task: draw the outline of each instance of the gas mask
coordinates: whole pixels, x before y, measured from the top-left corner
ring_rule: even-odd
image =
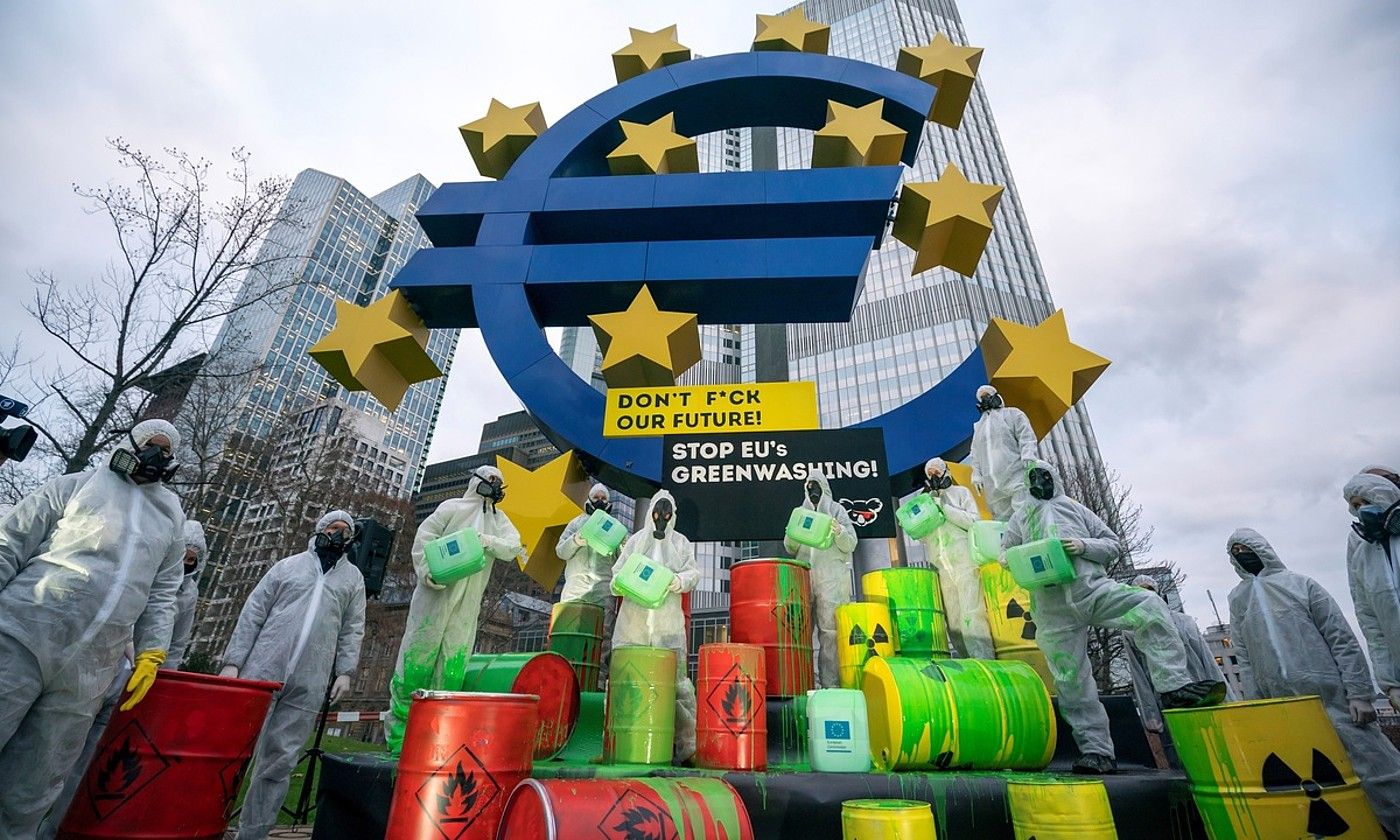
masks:
[[[666,499],[661,499],[653,506],[652,519],[654,527],[653,536],[657,539],[665,539],[668,526],[674,515],[674,509],[672,503]]]
[[[477,494],[495,504],[501,502],[505,497],[505,488],[498,478],[477,474],[476,478],[478,479],[475,490]]]
[[[946,472],[926,478],[926,484],[929,490],[935,492],[952,487],[953,481],[951,475]]]
[[[977,408],[979,413],[1002,408],[1004,403],[1002,397],[998,394],[993,393],[979,398],[977,402]]]
[[[595,511],[609,512],[611,506],[610,501],[606,499],[595,499],[591,498],[586,501],[585,508],[585,512],[590,514]]]
[[[347,529],[328,534],[324,532],[317,533],[314,538],[314,550],[320,560],[323,572],[328,570],[346,553],[354,539],[352,532]]]
[[[805,492],[808,499],[814,507],[818,504],[823,494],[820,484],[815,481],[808,481],[805,485]]]
[[[1050,471],[1042,467],[1033,467],[1028,474],[1028,489],[1031,496],[1040,500],[1048,500],[1054,497],[1055,491],[1054,478]]]
[[[1231,555],[1237,564],[1247,573],[1253,575],[1258,575],[1263,568],[1263,562],[1259,556],[1253,550],[1243,547],[1231,549]]]
[[[1400,534],[1400,501],[1387,508],[1377,504],[1366,504],[1357,509],[1354,513],[1358,521],[1351,525],[1355,533],[1365,541],[1375,544],[1389,538]]]
[[[169,482],[180,468],[173,455],[166,454],[160,446],[149,444],[145,446],[138,446],[133,438],[128,435],[132,450],[116,449],[112,454],[109,464],[111,470],[138,484],[146,484],[158,481]]]

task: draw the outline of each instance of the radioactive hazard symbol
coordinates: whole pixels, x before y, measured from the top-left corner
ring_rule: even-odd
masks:
[[[1005,615],[1008,620],[1022,619],[1023,623],[1020,634],[1022,639],[1032,641],[1036,640],[1036,626],[1031,612],[1024,607],[1014,598],[1008,602],[1005,611]]]
[[[1306,833],[1314,837],[1332,837],[1344,835],[1350,830],[1349,824],[1329,803],[1326,797],[1329,788],[1344,787],[1346,783],[1340,771],[1328,757],[1318,750],[1313,749],[1311,766],[1306,777],[1285,762],[1276,753],[1269,753],[1262,767],[1262,785],[1267,793],[1295,794],[1300,791],[1308,798]]]
[[[635,789],[629,789],[618,798],[597,826],[599,834],[605,840],[677,840],[676,827],[664,806]]]
[[[138,720],[131,718],[106,744],[105,748],[95,756],[85,782],[96,819],[102,822],[135,797],[165,771],[173,763],[162,754]]]
[[[718,682],[707,697],[707,703],[733,735],[742,735],[750,729],[757,711],[758,701],[758,693],[752,679],[735,663]]]
[[[466,834],[473,824],[501,793],[501,787],[474,753],[465,744],[460,746],[425,781],[416,792],[416,799],[444,840],[457,840]]]

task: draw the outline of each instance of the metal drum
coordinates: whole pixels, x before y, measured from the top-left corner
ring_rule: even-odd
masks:
[[[731,616],[731,637],[734,642],[757,645],[764,648],[768,695],[772,697],[801,697],[814,687],[810,582],[810,565],[794,559],[753,559],[734,564],[730,572]]]

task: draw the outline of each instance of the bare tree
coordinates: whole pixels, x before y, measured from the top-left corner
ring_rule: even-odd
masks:
[[[1141,507],[1132,500],[1132,488],[1124,482],[1117,472],[1104,469],[1100,465],[1077,462],[1073,469],[1060,469],[1065,493],[1083,504],[1097,515],[1118,535],[1121,556],[1104,569],[1109,577],[1121,580],[1129,579],[1151,550],[1154,528],[1144,521]],[[1100,627],[1089,627],[1089,653],[1098,689],[1104,693],[1120,693],[1128,689],[1130,680],[1123,657],[1127,654],[1126,643],[1120,632]],[[1174,583],[1179,585],[1185,577],[1173,563],[1153,563],[1169,569]]]
[[[238,294],[250,272],[274,277],[276,264],[291,257],[290,253],[261,245],[279,225],[300,226],[297,210],[288,199],[289,179],[254,177],[245,150],[234,149],[224,182],[217,182],[212,163],[172,148],[154,156],[120,138],[109,142],[130,182],[74,190],[113,226],[117,254],[102,274],[86,283],[63,282],[48,271],[33,272],[34,294],[25,307],[38,326],[58,343],[61,357],[33,368],[30,401],[45,408],[31,419],[48,453],[67,473],[85,468],[94,454],[110,446],[141,414],[151,395],[139,386],[199,343],[216,322],[261,298]],[[263,298],[278,287],[263,287]],[[282,289],[299,281],[287,279]]]

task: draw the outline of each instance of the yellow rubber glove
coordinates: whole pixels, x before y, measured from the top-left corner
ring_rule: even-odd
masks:
[[[134,670],[125,687],[130,696],[120,707],[120,711],[126,711],[134,707],[142,701],[155,681],[159,667],[166,659],[167,654],[164,650],[153,649],[140,652],[135,658]]]

